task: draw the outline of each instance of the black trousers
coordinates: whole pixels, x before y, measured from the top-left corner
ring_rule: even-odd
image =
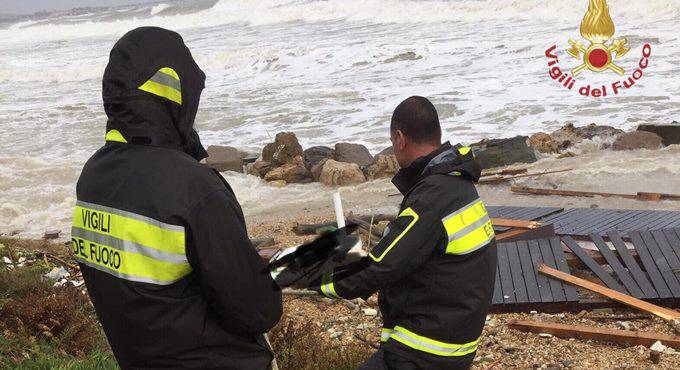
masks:
[[[415,354],[407,358],[403,356],[381,348],[356,370],[417,370],[421,369],[434,370],[468,370],[471,366],[475,353],[459,357],[443,357],[426,354]]]

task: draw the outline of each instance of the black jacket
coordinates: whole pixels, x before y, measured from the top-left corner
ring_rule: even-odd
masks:
[[[392,182],[405,195],[397,219],[388,225],[385,235],[367,256],[357,262],[335,270],[331,276],[327,276],[320,289],[326,295],[350,299],[361,297],[365,299],[379,290],[379,303],[384,322],[382,348],[410,358],[419,363],[447,358],[456,359],[464,356],[472,360],[491,302],[495,280],[496,262],[496,249],[494,235],[490,220],[474,186],[480,175],[481,170],[470,148],[446,144],[427,156],[422,157],[396,175]]]
[[[157,28],[139,28],[125,35],[113,48],[103,81],[104,106],[108,116],[106,144],[87,161],[77,185],[77,201],[72,232],[73,251],[80,265],[90,295],[116,358],[122,368],[181,368],[267,369],[272,358],[271,350],[262,335],[277,323],[282,311],[281,295],[249,240],[242,211],[231,188],[219,174],[198,162],[205,154],[193,124],[205,78],[178,34]]]

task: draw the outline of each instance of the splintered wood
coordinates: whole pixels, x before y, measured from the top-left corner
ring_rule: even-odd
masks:
[[[574,285],[593,291],[613,300],[653,314],[667,321],[671,321],[680,318],[680,313],[676,311],[652,304],[595,283],[582,279],[561,271],[551,268],[542,263],[537,270],[541,273],[547,275],[568,283]]]
[[[644,192],[639,192],[635,194],[625,194],[601,192],[580,191],[570,190],[547,189],[539,188],[534,188],[523,186],[512,186],[511,191],[515,193],[533,195],[549,195],[562,196],[585,197],[592,197],[596,196],[607,197],[616,197],[648,201],[673,200],[680,200],[680,195],[660,193]]]
[[[525,332],[541,333],[545,333],[564,338],[575,338],[618,343],[626,345],[643,345],[648,347],[657,341],[661,341],[664,345],[676,348],[680,348],[680,337],[651,332],[631,331],[587,326],[583,325],[563,324],[533,321],[512,320],[507,324],[511,328]]]

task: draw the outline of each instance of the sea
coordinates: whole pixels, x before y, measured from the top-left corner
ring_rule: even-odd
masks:
[[[111,47],[124,33],[139,26],[160,26],[180,32],[207,78],[196,122],[204,145],[231,145],[255,153],[280,131],[295,131],[303,147],[334,144],[341,141],[365,144],[374,154],[389,145],[388,127],[392,110],[403,99],[414,94],[428,97],[437,106],[446,140],[467,143],[479,140],[551,131],[565,125],[607,124],[626,130],[643,123],[669,123],[680,118],[680,0],[607,1],[616,27],[615,39],[626,38],[630,51],[615,62],[626,71],[625,76],[587,71],[576,77],[580,85],[602,86],[629,77],[638,68],[645,44],[649,45],[648,64],[633,87],[605,97],[582,96],[576,89],[570,90],[550,77],[546,51],[552,46],[564,73],[582,63],[566,53],[571,38],[587,45],[578,28],[588,6],[588,0],[410,0],[282,0],[264,1],[232,0],[173,1],[106,8],[82,8],[27,15],[0,15],[0,232],[34,236],[52,228],[67,232],[75,199],[75,183],[86,159],[103,144],[106,119],[101,100],[101,80]],[[273,190],[257,178],[229,173],[246,212],[276,200],[282,190]],[[299,195],[321,187],[312,185],[297,190]]]

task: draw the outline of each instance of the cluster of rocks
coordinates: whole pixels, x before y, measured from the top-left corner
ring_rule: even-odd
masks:
[[[274,142],[267,144],[263,149],[261,154],[254,161],[247,160],[256,156],[240,152],[236,148],[211,146],[207,149],[209,156],[206,163],[221,171],[244,171],[249,174],[260,177],[272,184],[277,186],[293,183],[302,183],[319,182],[329,185],[348,185],[360,183],[378,178],[393,176],[399,168],[396,158],[389,148],[373,156],[366,147],[360,144],[348,143],[338,143],[332,148],[325,146],[314,146],[304,150],[293,132],[281,132],[276,135]]]
[[[218,146],[210,146],[208,150],[209,156],[205,162],[220,171],[232,171],[243,172],[260,177],[273,185],[280,186],[290,183],[320,182],[327,185],[352,185],[379,178],[391,177],[400,169],[391,147],[373,156],[364,145],[352,143],[337,143],[333,148],[326,146],[314,146],[304,150],[293,132],[281,132],[276,135],[274,142],[267,144],[260,154],[249,154],[232,147]],[[666,146],[680,143],[680,123],[674,122],[667,125],[640,125],[635,131],[625,132],[611,126],[592,124],[580,127],[568,124],[551,133],[539,132],[532,135],[501,139],[486,139],[470,145],[484,169],[502,167],[518,163],[531,163],[538,160],[538,153],[555,155],[559,158],[575,156],[574,152],[577,145],[585,140],[592,140],[597,137],[603,138],[601,145],[602,149],[623,150],[647,149],[654,150]]]

